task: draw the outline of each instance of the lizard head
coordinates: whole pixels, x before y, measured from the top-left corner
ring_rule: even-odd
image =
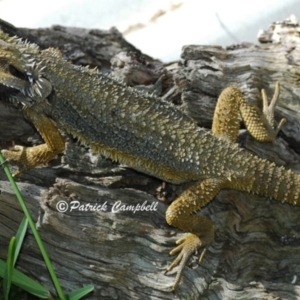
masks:
[[[16,37],[11,37],[1,31],[0,32],[0,100],[8,101],[16,105],[27,105],[31,106],[44,100],[51,92],[52,86],[48,80],[43,77],[43,68],[40,64],[36,62],[36,58],[40,51],[37,45],[22,41]]]

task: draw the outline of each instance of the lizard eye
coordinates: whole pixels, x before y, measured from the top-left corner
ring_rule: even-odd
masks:
[[[12,75],[20,79],[25,80],[26,80],[26,76],[12,65],[9,65],[8,69],[11,75]]]

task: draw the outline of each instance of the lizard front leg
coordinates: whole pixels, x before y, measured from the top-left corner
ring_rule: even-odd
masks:
[[[167,271],[172,270],[175,266],[179,265],[173,288],[175,290],[179,282],[181,275],[186,264],[191,255],[201,248],[203,248],[203,252],[200,256],[199,262],[201,262],[206,250],[206,247],[210,245],[214,239],[214,225],[212,221],[207,218],[192,214],[197,210],[203,207],[207,204],[218,194],[221,189],[225,187],[226,182],[218,179],[207,179],[198,184],[197,184],[185,191],[168,207],[166,214],[166,220],[169,224],[189,233],[183,238],[177,241],[178,246],[169,253],[172,255],[179,252],[179,255],[167,269]]]
[[[41,135],[45,142],[45,143],[37,146],[31,147],[25,147],[17,145],[11,150],[2,150],[3,156],[8,160],[14,160],[22,164],[23,168],[19,170],[12,175],[16,176],[20,174],[20,173],[37,166],[43,164],[47,163],[51,160],[58,154],[63,152],[65,148],[65,142],[63,138],[60,133],[51,120],[45,115],[43,113],[37,112],[33,109],[25,105],[23,112],[24,116],[31,121]]]

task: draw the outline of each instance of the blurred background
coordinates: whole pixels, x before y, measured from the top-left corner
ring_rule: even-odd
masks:
[[[33,0],[0,0],[0,18],[19,27],[47,27],[58,24],[60,25],[104,29],[108,29],[115,25],[127,40],[146,54],[166,62],[179,59],[182,45],[191,44],[209,44],[226,46],[246,41],[257,43],[257,34],[260,29],[267,29],[273,21],[282,21],[293,13],[300,19],[300,0],[253,0],[249,1],[233,0],[121,0],[108,1],[104,0],[53,0],[49,1]]]

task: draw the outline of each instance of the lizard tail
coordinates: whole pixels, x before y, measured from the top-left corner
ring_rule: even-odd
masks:
[[[269,162],[265,160],[258,159],[258,163],[257,167],[255,171],[253,186],[253,192],[262,195],[271,197],[273,199],[291,204],[300,206],[300,175],[294,173],[290,170],[288,170],[283,167],[279,167],[274,164]]]

